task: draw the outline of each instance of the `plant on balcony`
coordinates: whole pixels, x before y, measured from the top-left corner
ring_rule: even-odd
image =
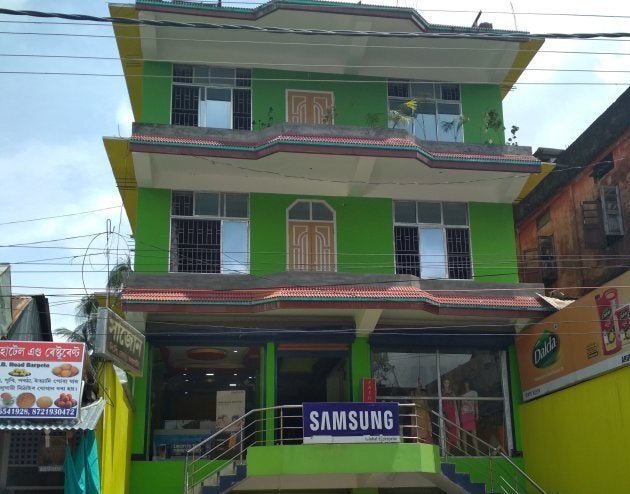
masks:
[[[469,121],[470,119],[462,114],[461,114],[449,121],[443,121],[439,123],[443,132],[447,133],[452,132],[453,136],[453,140],[455,143],[458,139],[458,136],[465,123]]]
[[[273,107],[270,106],[267,112],[266,118],[267,116],[266,122],[261,119],[252,122],[252,127],[256,130],[260,130],[271,127],[274,123],[274,119],[273,114],[274,112]]]

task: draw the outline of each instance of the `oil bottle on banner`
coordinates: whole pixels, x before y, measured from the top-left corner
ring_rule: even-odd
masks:
[[[622,345],[622,339],[626,338],[625,324],[627,324],[627,306],[623,308],[619,309],[618,291],[614,288],[609,288],[600,295],[596,295],[595,299],[597,307],[599,318],[602,341],[603,353],[606,355],[614,354],[620,350]],[[624,327],[623,336],[620,328],[623,324]],[[622,318],[626,319],[625,323],[621,323]],[[626,313],[622,309],[626,308]]]

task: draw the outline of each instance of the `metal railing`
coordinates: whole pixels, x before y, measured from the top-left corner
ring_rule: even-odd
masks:
[[[244,463],[248,447],[259,445],[301,444],[302,440],[302,405],[288,405],[274,407],[260,408],[251,410],[244,415],[213,434],[187,451],[185,462],[185,494],[194,492],[195,487],[201,484],[218,485],[220,475],[230,468],[236,471],[235,466]]]
[[[401,442],[423,442],[439,446],[443,462],[466,463],[468,472],[474,480],[485,483],[490,492],[510,494],[545,494],[544,490],[507,456],[501,447],[492,445],[432,410],[420,410],[415,403],[399,403],[399,417]],[[199,485],[219,485],[221,474],[236,473],[238,466],[244,464],[248,448],[252,446],[303,444],[302,405],[289,405],[254,409],[239,418],[187,451],[185,465],[185,494],[192,494]]]
[[[430,409],[421,409],[414,403],[399,403],[402,437],[404,441],[411,441],[428,442],[439,446],[443,462],[449,462],[464,465],[472,480],[485,483],[489,492],[511,494],[546,494],[543,488],[538,484],[511,459],[500,446],[492,445],[449,419]]]

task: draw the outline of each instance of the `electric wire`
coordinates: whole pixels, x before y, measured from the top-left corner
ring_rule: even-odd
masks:
[[[521,32],[473,31],[473,28],[465,28],[468,32],[390,32],[359,30],[335,30],[298,28],[271,26],[264,27],[246,24],[230,24],[199,22],[183,22],[164,20],[138,19],[122,17],[102,17],[83,14],[72,14],[0,8],[0,14],[19,16],[23,16],[109,23],[121,26],[138,26],[143,25],[157,27],[175,27],[220,30],[258,32],[278,34],[322,35],[347,36],[369,36],[389,38],[431,38],[492,40],[555,39],[578,39],[625,38],[630,37],[630,32],[558,33],[540,33],[532,34]]]
[[[541,68],[524,66],[520,67],[487,67],[452,65],[431,66],[425,65],[420,66],[388,65],[311,64],[305,63],[273,63],[272,66],[277,67],[322,68],[358,68],[381,69],[404,69],[449,70],[453,69],[469,71],[474,70],[486,71],[491,70],[501,71],[510,70],[527,70],[533,72],[610,73],[630,73],[630,69],[613,69],[569,68],[565,69],[559,68]],[[82,56],[66,55],[22,54],[0,53],[0,57],[46,58],[59,59],[93,60],[112,61],[119,60],[141,62],[157,62],[154,59],[115,57]],[[224,61],[213,61],[213,65],[220,66],[253,66],[257,62],[237,62],[226,60]],[[186,60],[177,62],[179,64],[199,64],[207,62]],[[172,76],[149,75],[148,77],[172,78]],[[267,80],[254,78],[254,80]],[[160,60],[158,62],[167,62]]]

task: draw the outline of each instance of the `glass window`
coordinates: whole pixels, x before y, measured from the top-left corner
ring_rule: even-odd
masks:
[[[441,100],[460,101],[460,89],[458,84],[444,84],[440,84]]]
[[[235,69],[228,68],[212,67],[210,70],[210,85],[225,85],[230,86],[234,85],[235,75]]]
[[[195,193],[195,215],[210,216],[219,216],[219,193]]]
[[[304,201],[300,201],[293,205],[289,210],[289,219],[298,220],[310,220],[310,206],[309,202]]]
[[[231,221],[222,218],[248,218],[248,195],[235,193],[197,192],[172,192],[171,226],[170,271],[175,272],[218,273],[249,273],[249,256],[248,221]],[[193,216],[193,203],[194,205],[194,218],[181,218],[181,216]]]
[[[467,210],[467,204],[463,203],[443,203],[444,225],[468,225]]]
[[[424,279],[442,279],[447,278],[444,235],[444,231],[440,228],[424,228],[420,227],[420,258],[421,266],[420,277]]]
[[[394,230],[396,274],[410,274],[427,279],[472,279],[472,265],[467,210],[467,203],[447,203],[416,201],[394,201]],[[409,226],[414,217],[418,218],[414,226]],[[417,211],[413,211],[414,203]]]
[[[435,93],[434,84],[430,83],[411,83],[411,96],[418,98],[424,98],[432,100],[436,99],[435,98]]]
[[[486,350],[443,351],[438,349],[433,351],[404,349],[404,351],[374,351],[372,358],[372,374],[377,382],[377,399],[382,400],[408,401],[410,395],[418,407],[421,400],[428,409],[442,416],[441,420],[432,414],[432,433],[423,442],[439,442],[453,454],[487,454],[488,450],[480,441],[472,439],[473,435],[494,446],[501,446],[505,451],[509,451],[509,441],[506,435],[506,414],[509,401],[503,381],[503,376],[507,375],[502,352]],[[415,435],[405,432],[406,436]]]
[[[460,88],[459,84],[439,84],[424,82],[396,81],[388,81],[388,101],[390,113],[389,127],[405,129],[419,139],[424,140],[435,140],[449,142],[463,142],[463,119],[461,115]],[[401,118],[401,115],[409,117],[409,119]]]
[[[416,223],[416,201],[395,201],[394,206],[394,214],[396,222],[405,223]]]
[[[239,221],[233,221],[223,220],[222,233],[221,271],[225,273],[234,273],[245,274],[249,272],[248,263],[248,254],[247,249],[243,247],[248,245],[248,226],[247,222]]]
[[[423,102],[418,105],[417,114],[415,118],[415,124],[414,135],[420,139],[433,141],[437,140],[437,120],[436,116],[435,103],[431,103]]]
[[[313,201],[311,205],[312,209],[312,219],[317,221],[333,221],[333,212],[325,203]]]
[[[193,76],[192,81],[194,84],[207,86],[210,80],[209,75],[209,71],[208,67],[204,66],[193,66]]]
[[[248,195],[244,194],[226,193],[224,197],[225,197],[225,216],[232,218],[246,218],[249,216],[248,211]]]
[[[204,123],[203,127],[218,128],[231,128],[232,124],[232,114],[231,89],[207,88],[205,99],[202,97],[199,111],[200,115],[199,120]]]
[[[417,202],[418,218],[418,223],[424,223],[441,224],[442,222],[441,203],[423,202]]]
[[[200,65],[173,65],[172,103],[171,124],[182,125],[247,130],[251,130],[251,70],[216,67],[211,67]]]
[[[397,97],[409,97],[409,85],[407,82],[395,81],[390,81],[388,84],[388,96]]]

